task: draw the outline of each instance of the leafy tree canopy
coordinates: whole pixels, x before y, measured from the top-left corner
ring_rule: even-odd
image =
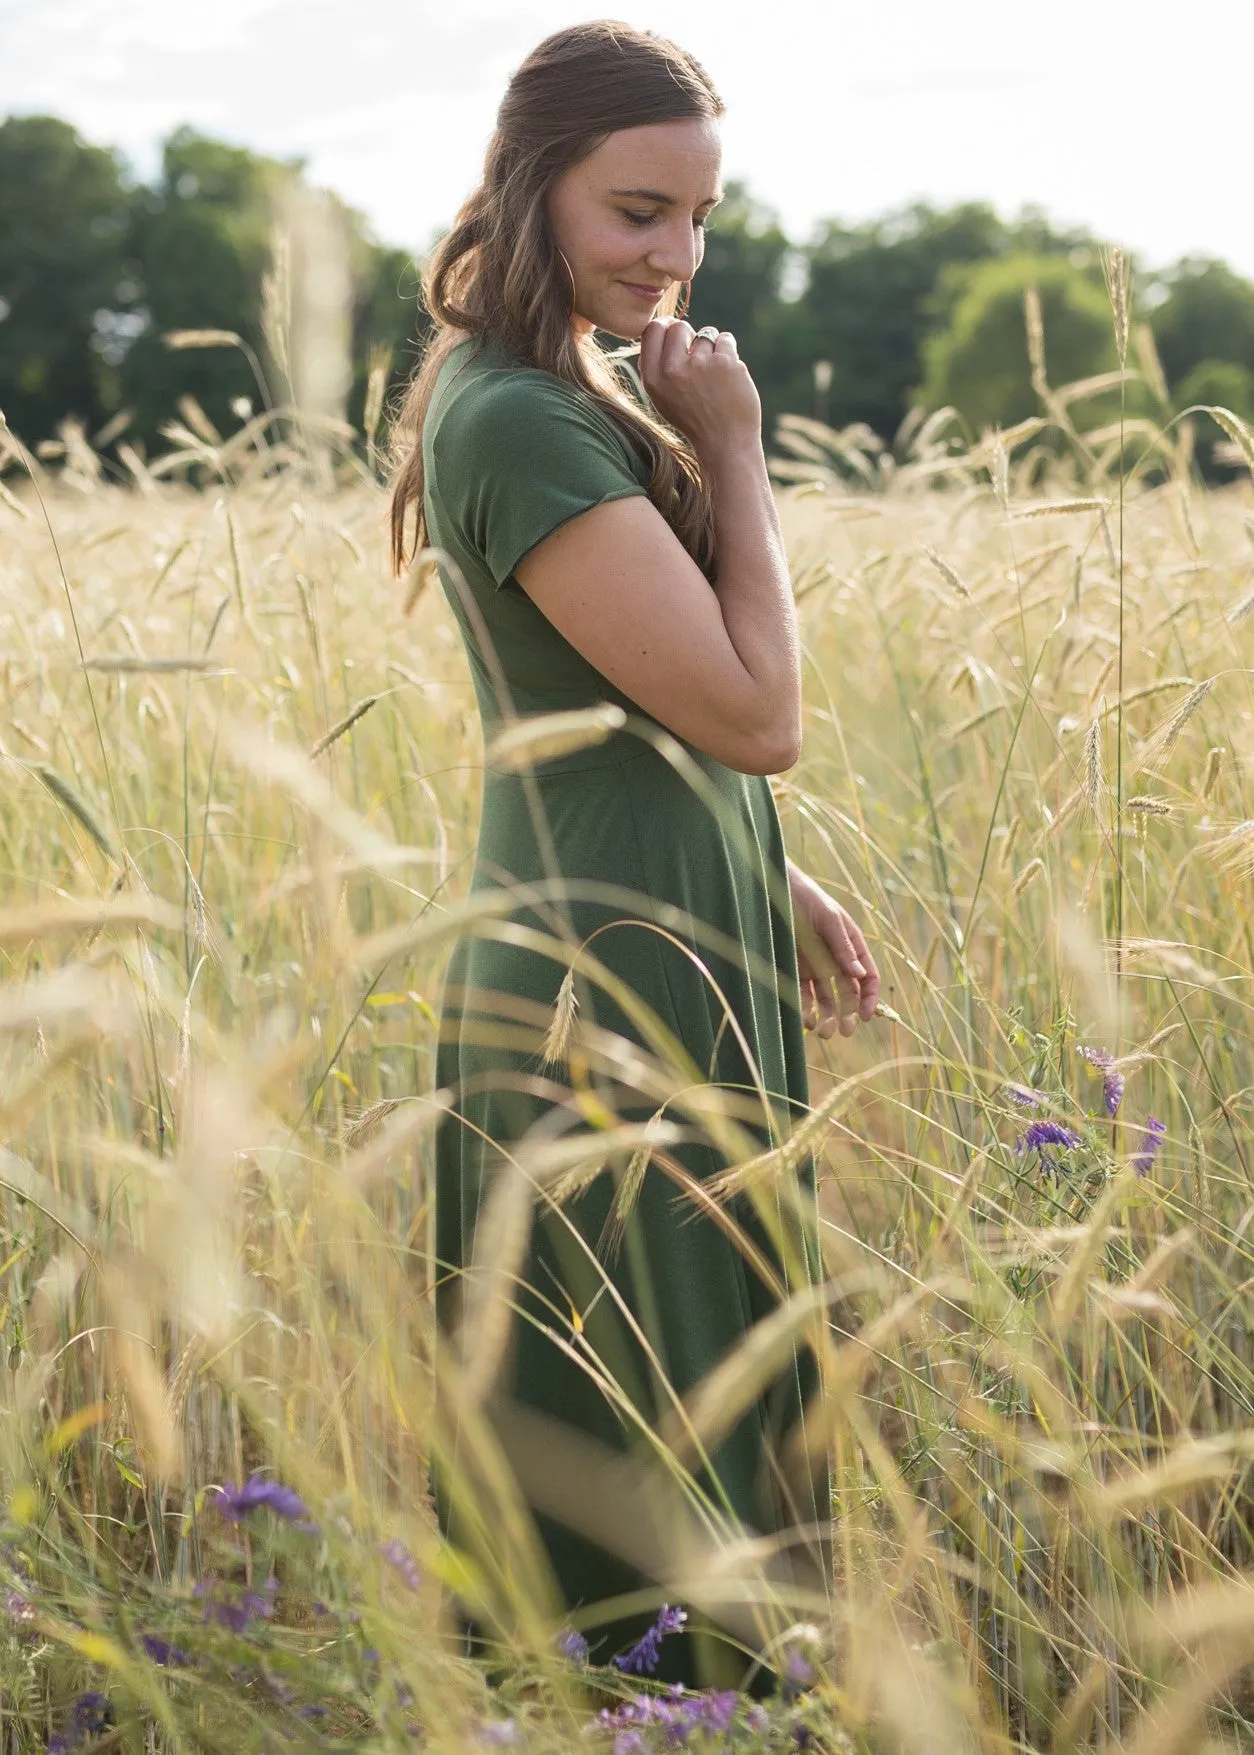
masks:
[[[0,121],[0,404],[12,428],[32,441],[49,435],[59,417],[73,413],[89,425],[99,424],[107,409],[108,387],[101,345],[107,346],[109,312],[125,307],[134,290],[125,279],[130,197],[120,160],[113,151],[84,143],[70,124],[48,116],[25,116]]]
[[[1040,300],[1047,376],[1055,389],[1118,368],[1111,309],[1100,275],[1074,264],[1066,257],[1021,253],[946,272],[936,303],[948,312],[947,324],[925,339],[922,352],[924,376],[920,399],[930,409],[954,405],[975,430],[994,424],[1008,426],[1041,411],[1040,399],[1032,383],[1024,300],[1026,288],[1036,287]],[[1110,408],[1087,404],[1077,412],[1077,424],[1090,424],[1109,418]]]
[[[1168,297],[1152,312],[1150,320],[1166,379],[1173,390],[1203,362],[1229,361],[1254,372],[1254,286],[1221,261],[1188,257],[1163,277]]]
[[[237,333],[260,355],[264,350],[261,310],[261,282],[269,262],[273,215],[284,179],[300,171],[299,161],[284,164],[181,128],[166,141],[157,186],[136,192],[130,238],[147,326],[121,362],[121,393],[140,433],[149,437],[175,413],[178,396],[190,392],[219,428],[232,423],[230,404],[241,396],[256,401],[258,391],[245,356],[230,350],[170,353],[162,338],[168,331],[215,328]]]
[[[260,395],[245,354],[232,348],[172,353],[163,342],[167,331],[208,328],[236,333],[260,358],[281,397],[284,377],[268,350],[263,281],[272,267],[276,227],[302,168],[181,128],[168,138],[153,185],[139,187],[114,152],[90,145],[55,117],[22,117],[0,122],[0,408],[29,442],[49,436],[66,413],[81,417],[91,433],[117,412],[129,416],[128,441],[151,446],[189,392],[221,430]],[[1056,387],[1114,366],[1111,320],[1094,240],[1029,208],[1007,221],[982,202],[942,209],[918,202],[856,225],[828,219],[803,246],[790,243],[776,214],[733,178],[708,228],[705,257],[693,288],[689,318],[733,330],[760,389],[768,445],[783,412],[814,414],[838,427],[860,420],[890,442],[916,398],[956,405],[973,428],[1035,412],[1024,325],[1023,288],[1039,287],[1050,382]],[[1173,402],[1222,402],[1243,414],[1250,409],[1254,369],[1254,287],[1221,262],[1189,258],[1159,278],[1164,295],[1150,319]],[[330,198],[349,253],[353,376],[348,413],[357,425],[412,368],[430,321],[418,307],[418,266],[408,252],[376,244],[359,214]],[[1083,425],[1109,417],[1110,397],[1076,406]]]

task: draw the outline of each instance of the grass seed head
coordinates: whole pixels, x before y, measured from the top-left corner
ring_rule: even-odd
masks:
[[[1128,257],[1122,247],[1113,246],[1102,252],[1102,265],[1113,316],[1117,352],[1121,369],[1126,365],[1130,323],[1130,290]]]

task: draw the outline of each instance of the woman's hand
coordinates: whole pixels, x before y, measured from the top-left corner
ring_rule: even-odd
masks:
[[[689,439],[700,456],[731,446],[761,443],[761,402],[747,366],[738,357],[735,338],[730,332],[720,332],[716,342],[703,338],[694,342],[695,331],[685,320],[664,316],[651,319],[642,332],[639,356],[640,377],[657,412]]]
[[[851,1036],[858,1023],[874,1016],[881,977],[860,928],[846,910],[827,895],[816,882],[788,860],[788,874],[797,938],[797,961],[804,1029],[817,1028],[820,1038],[829,1039],[837,1025],[838,1013],[833,981],[840,995],[839,1026],[842,1036]]]

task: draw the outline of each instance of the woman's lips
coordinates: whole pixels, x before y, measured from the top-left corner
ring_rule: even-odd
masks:
[[[633,283],[624,282],[623,285],[638,296],[655,302],[661,298],[663,289],[646,287]]]

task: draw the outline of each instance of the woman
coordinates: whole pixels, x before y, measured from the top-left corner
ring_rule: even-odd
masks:
[[[719,99],[701,65],[670,42],[610,20],[560,30],[539,45],[510,80],[479,186],[428,263],[423,292],[435,329],[402,411],[392,510],[395,565],[430,546],[463,636],[483,722],[487,764],[471,900],[487,904],[455,946],[445,976],[435,1077],[453,1096],[435,1142],[438,1351],[462,1370],[438,1370],[431,1479],[441,1526],[469,1563],[465,1591],[498,1627],[520,1616],[548,1561],[549,1608],[570,1611],[602,1663],[642,1632],[663,1595],[688,1608],[687,1626],[663,1642],[657,1676],[697,1684],[771,1686],[761,1616],[745,1598],[763,1578],[822,1592],[831,1507],[824,1446],[801,1443],[818,1376],[814,1351],[795,1342],[745,1406],[712,1409],[707,1376],[818,1272],[812,1156],[789,1170],[793,1201],[735,1188],[720,1202],[700,1190],[731,1164],[778,1145],[807,1110],[804,1027],[846,1033],[874,1012],[879,978],[860,930],[786,855],[768,777],[796,763],[801,739],[799,642],[788,570],[764,461],[759,397],[731,333],[692,328],[676,314],[702,259],[704,222],[719,202]],[[522,769],[496,740],[516,719],[584,709],[572,742],[536,744]],[[595,341],[597,331],[639,346],[639,381]],[[635,1146],[595,1160],[599,1132],[635,1124]],[[759,1542],[739,1571],[725,1560],[735,1539]],[[536,1522],[515,1516],[511,1479]]]

